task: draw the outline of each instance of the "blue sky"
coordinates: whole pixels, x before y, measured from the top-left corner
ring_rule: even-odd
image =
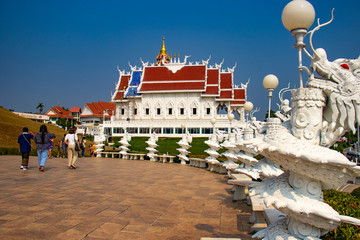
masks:
[[[278,102],[277,92],[289,84],[299,86],[297,67],[297,51],[293,48],[294,38],[283,26],[281,20],[282,10],[289,1],[210,1],[73,1],[38,1],[0,0],[0,106],[18,111],[35,112],[37,104],[41,102],[45,104],[45,110],[58,104],[69,108],[73,106],[83,107],[85,102],[108,101],[118,79],[117,65],[121,69],[130,70],[128,64],[141,66],[140,57],[145,61],[154,62],[154,57],[159,53],[164,35],[168,53],[180,53],[182,59],[186,55],[191,55],[190,62],[205,60],[211,55],[210,64],[220,63],[225,58],[224,67],[232,67],[237,63],[235,74],[235,84],[246,83],[251,78],[248,88],[248,100],[262,109],[257,118],[263,120],[267,106],[267,93],[262,84],[263,77],[270,73],[277,75],[280,83],[275,92],[276,97],[273,102]],[[339,58],[357,58],[360,53],[360,21],[359,16],[360,0],[322,0],[311,2],[316,10],[316,17],[322,22],[330,20],[331,9],[335,7],[335,18],[332,24],[319,30],[314,36],[314,46],[326,49],[329,61]],[[306,65],[310,64],[304,55]]]

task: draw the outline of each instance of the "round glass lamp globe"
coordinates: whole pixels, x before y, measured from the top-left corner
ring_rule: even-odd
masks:
[[[249,112],[250,111],[253,109],[253,104],[250,102],[246,102],[244,105],[244,107],[245,111]]]
[[[212,118],[210,122],[212,122],[210,123],[214,125],[216,123],[216,119],[214,118]]]
[[[230,121],[234,120],[235,117],[234,114],[230,113],[228,114],[228,118]]]
[[[267,89],[275,89],[277,87],[279,82],[277,77],[274,75],[272,74],[270,74],[266,76],[265,77],[263,80],[263,86]]]
[[[310,28],[314,21],[315,17],[315,11],[312,5],[312,4],[305,0],[293,0],[287,4],[283,10],[282,15],[282,22],[285,28],[289,30],[290,31],[297,29],[306,29]]]

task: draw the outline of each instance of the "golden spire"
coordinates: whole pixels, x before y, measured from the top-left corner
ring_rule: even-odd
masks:
[[[168,55],[166,51],[165,44],[165,38],[163,35],[163,42],[162,47],[159,54],[156,58],[157,62],[155,65],[161,65],[169,63],[169,62],[171,59]]]
[[[165,41],[164,35],[163,37],[163,42],[162,47],[160,53],[160,55],[167,55],[165,45],[164,39]]]

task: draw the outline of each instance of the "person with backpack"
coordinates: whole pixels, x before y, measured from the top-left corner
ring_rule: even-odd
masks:
[[[43,172],[45,171],[44,167],[48,158],[49,144],[50,140],[55,138],[55,134],[47,132],[47,126],[45,125],[41,125],[39,132],[35,134],[34,140],[36,144],[37,149],[39,166],[39,170]]]
[[[32,132],[28,132],[28,128],[26,127],[23,128],[23,133],[19,135],[18,139],[19,149],[20,154],[21,152],[22,158],[22,163],[20,169],[23,170],[28,170],[29,166],[28,168],[29,159],[31,148],[31,139],[33,139],[33,134]]]

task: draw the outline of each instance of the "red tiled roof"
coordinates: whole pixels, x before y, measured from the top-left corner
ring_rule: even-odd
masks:
[[[207,84],[218,84],[219,80],[219,70],[217,69],[208,69],[207,72]]]
[[[220,97],[218,98],[223,99],[232,99],[232,90],[223,90],[221,91],[220,92]]]
[[[207,86],[206,89],[205,94],[208,95],[217,95],[218,93],[218,86]]]
[[[92,113],[93,114],[82,115],[84,114],[79,115],[82,117],[101,117],[104,115],[104,111],[107,112],[110,116],[113,115],[113,114],[115,110],[115,105],[114,103],[104,102],[99,101],[99,102],[88,103],[84,104],[89,108]]]
[[[124,98],[124,94],[127,87],[128,87],[129,81],[131,76],[129,75],[122,75],[120,79],[120,83],[118,89],[116,90],[116,94],[114,98],[112,99],[115,100],[120,100]]]
[[[245,103],[245,100],[240,100],[242,101],[231,101],[231,105],[241,105]]]
[[[69,119],[73,119],[73,117],[71,115],[71,111],[67,111],[62,108],[58,106],[54,106],[56,107],[52,107],[44,114],[50,117],[62,118]],[[52,111],[56,114],[48,114],[49,111]]]
[[[239,99],[244,100],[245,100],[245,89],[241,88],[237,88],[239,89],[234,89],[234,99],[236,100],[241,100]]]
[[[205,81],[205,73],[206,67],[203,65],[196,65],[194,66],[185,66],[181,68],[181,69],[174,73],[166,67],[161,66],[157,67],[146,67],[144,70],[144,76],[139,88],[139,92],[154,91],[172,91],[195,90],[204,91]]]
[[[75,113],[76,113],[80,112],[81,108],[79,107],[71,107],[70,112]]]
[[[221,73],[220,76],[221,81],[220,84],[220,88],[223,89],[231,89],[232,87],[232,77],[231,73]]]
[[[124,98],[124,91],[118,91],[115,96],[113,100],[119,100]]]
[[[168,91],[187,90],[204,90],[205,83],[203,82],[174,82],[172,83],[143,83],[141,89],[141,91]]]
[[[235,89],[234,90],[234,101],[231,101],[231,105],[241,105],[245,103],[245,89],[243,88],[237,88]]]
[[[204,80],[205,78],[205,69],[206,69],[204,65],[196,65],[192,66],[185,66],[181,68],[181,69],[174,73],[166,67],[160,66],[162,67],[146,67],[144,71],[144,75],[143,82],[152,81],[172,81],[193,80]]]

